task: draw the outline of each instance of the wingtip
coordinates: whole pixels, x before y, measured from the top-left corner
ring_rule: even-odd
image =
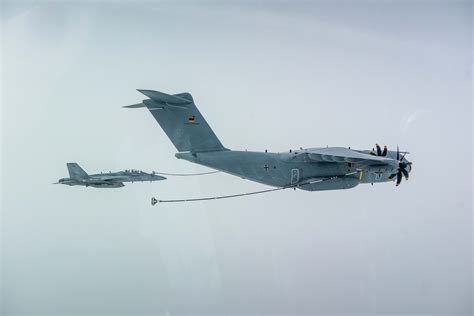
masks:
[[[146,89],[136,89],[137,91],[145,95],[147,95],[147,93],[152,92],[154,92],[154,90]]]
[[[122,108],[140,108],[147,107],[142,103],[139,103],[130,105],[122,106]]]

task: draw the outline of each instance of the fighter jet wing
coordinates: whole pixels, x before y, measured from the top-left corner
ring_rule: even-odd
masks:
[[[357,151],[342,147],[333,147],[329,148],[319,148],[307,149],[304,151],[307,155],[309,159],[319,162],[335,162],[339,163],[344,162],[351,163],[364,164],[375,165],[373,164],[386,165],[392,165],[397,166],[398,164],[397,160],[390,158],[372,155],[364,152]]]
[[[159,175],[143,173],[139,174],[119,174],[113,173],[109,174],[105,173],[103,174],[99,174],[91,176],[90,180],[101,182],[142,182],[155,181],[164,180],[167,178]]]
[[[104,174],[90,176],[90,180],[92,181],[103,182],[122,181],[127,180],[127,177],[119,175],[109,174],[104,173]]]

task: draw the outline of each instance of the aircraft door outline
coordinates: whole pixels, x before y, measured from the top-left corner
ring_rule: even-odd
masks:
[[[300,179],[300,170],[296,168],[295,169],[291,169],[291,179],[290,181],[292,185],[298,183]]]

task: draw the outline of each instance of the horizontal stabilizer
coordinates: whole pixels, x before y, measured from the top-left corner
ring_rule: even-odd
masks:
[[[182,98],[187,100],[191,102],[190,103],[194,102],[193,98],[190,93],[184,92],[186,93],[182,93],[174,94],[173,96]]]
[[[140,103],[131,105],[125,106],[122,107],[126,108],[141,108],[146,107],[143,103]]]
[[[143,90],[137,89],[139,92],[145,95],[154,101],[161,104],[178,105],[184,105],[192,103],[192,99],[191,101],[181,95],[176,96],[167,94],[165,93],[152,90]]]

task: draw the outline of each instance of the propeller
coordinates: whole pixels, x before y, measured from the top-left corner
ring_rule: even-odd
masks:
[[[397,177],[396,184],[396,186],[399,186],[404,176],[407,181],[409,178],[409,174],[407,170],[406,169],[409,164],[411,167],[411,162],[404,162],[403,160],[406,154],[406,152],[404,153],[402,157],[400,157],[400,153],[398,145],[397,147],[397,151],[396,158],[398,162],[398,165],[397,172],[389,176],[389,179],[393,179],[393,178]]]
[[[386,144],[383,149],[383,152],[380,146],[379,145],[379,144],[374,145],[376,146],[376,156],[383,156],[383,157],[387,155],[388,151]],[[374,152],[375,150],[373,149],[372,151]]]

